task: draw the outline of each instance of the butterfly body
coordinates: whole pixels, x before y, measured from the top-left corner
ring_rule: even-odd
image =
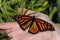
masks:
[[[12,18],[16,21],[17,21],[21,28],[21,29],[25,31],[28,27],[29,28],[28,31],[30,33],[35,34],[39,32],[40,30],[40,32],[49,31],[54,31],[55,30],[51,24],[41,19],[37,18],[34,16],[22,15],[23,16],[19,15],[16,15]]]

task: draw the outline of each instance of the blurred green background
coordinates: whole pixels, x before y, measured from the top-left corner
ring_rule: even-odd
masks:
[[[18,14],[17,9],[20,8],[24,8],[35,11],[44,13],[48,15],[51,20],[55,23],[56,23],[56,25],[60,26],[60,0],[0,0],[0,22],[12,22],[14,20],[9,16],[15,16],[13,15]],[[3,39],[6,40],[8,39]],[[2,38],[1,40],[3,40]]]

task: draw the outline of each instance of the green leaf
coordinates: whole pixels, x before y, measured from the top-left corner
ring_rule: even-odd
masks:
[[[51,10],[50,15],[49,13],[49,17],[52,21],[53,15],[57,12],[57,8],[53,8],[55,9]]]
[[[2,17],[2,13],[0,13],[0,22],[3,22]]]
[[[60,0],[57,0],[58,11],[59,10],[60,12]]]

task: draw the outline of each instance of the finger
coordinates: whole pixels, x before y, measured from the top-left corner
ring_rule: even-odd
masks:
[[[19,25],[15,22],[8,22],[6,23],[0,23],[0,29],[9,29],[7,30],[12,29],[12,27],[17,26]]]
[[[36,12],[37,11],[32,11],[27,9],[23,9],[23,10],[20,8],[19,7],[17,11],[19,12],[17,13],[21,13],[22,10],[22,13],[25,13],[25,15],[31,14]]]
[[[11,29],[9,30],[5,30],[7,34],[12,33],[14,31]]]
[[[7,29],[12,28],[8,26],[11,26],[10,23],[0,23],[0,29]]]
[[[8,31],[6,32],[9,37],[9,39],[11,39],[15,37],[18,38],[15,36],[19,34],[16,33],[20,30],[16,31]],[[8,32],[9,32],[9,33],[8,34]]]
[[[16,29],[18,30],[13,30],[13,32],[6,34],[10,37],[8,38],[12,38],[10,39],[13,40],[14,38],[18,38],[15,40],[19,39],[21,39],[17,37],[20,36],[24,34],[26,34],[21,30]],[[17,36],[17,35],[18,35],[19,36]]]
[[[8,33],[8,36],[16,37],[14,36],[18,35],[24,34],[24,31],[20,29],[13,29],[12,32]]]
[[[13,26],[12,29],[8,30],[6,30],[6,32],[10,39],[11,38],[16,37],[16,35],[18,35],[22,33],[23,34],[24,33],[20,28],[19,26]]]

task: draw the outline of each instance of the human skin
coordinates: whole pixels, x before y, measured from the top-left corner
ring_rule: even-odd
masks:
[[[46,21],[52,24],[55,29],[55,31],[50,31],[40,32],[36,34],[31,34],[27,31],[29,30],[24,31],[22,30],[17,22],[12,22],[0,23],[0,29],[4,29],[4,32],[5,30],[8,36],[9,36],[10,40],[60,40],[59,36],[60,38],[60,30],[59,32],[60,28],[60,27],[56,26],[56,24],[52,22],[46,14],[40,13],[38,12],[35,14],[30,15],[33,16],[34,15],[36,17]],[[35,11],[28,10],[27,14],[25,15],[27,15],[33,12],[34,14]],[[18,13],[20,13],[21,9],[19,7],[18,9]],[[23,11],[24,13],[26,9],[23,9]]]

